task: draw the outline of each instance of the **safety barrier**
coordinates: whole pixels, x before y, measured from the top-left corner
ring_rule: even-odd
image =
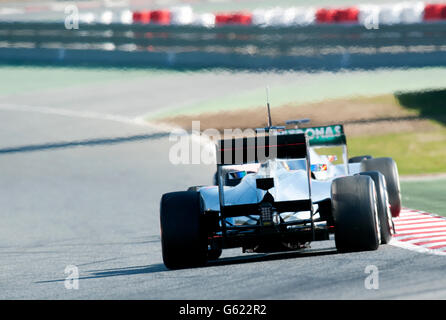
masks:
[[[440,4],[405,3],[392,6],[362,6],[338,9],[277,9],[240,13],[195,14],[190,7],[180,7],[169,10],[140,11],[136,12],[127,11],[119,14],[100,14],[100,21],[81,15],[80,29],[66,30],[63,22],[42,23],[32,22],[0,22],[0,63],[25,63],[140,66],[199,68],[219,67],[257,69],[271,68],[284,69],[319,69],[401,67],[414,67],[446,65],[446,5]],[[368,25],[367,12],[378,12],[378,26]]]
[[[277,26],[304,26],[314,24],[354,24],[367,25],[371,23],[382,25],[407,24],[446,20],[446,3],[403,2],[386,5],[362,5],[339,8],[296,7],[286,8],[277,7],[269,9],[257,9],[250,12],[195,13],[190,6],[180,6],[162,10],[145,10],[135,11],[125,10],[121,12],[106,11],[100,14],[90,13],[83,13],[80,20],[87,23],[121,23],[130,24],[135,23],[169,25],[192,25],[208,27],[215,27],[229,25]]]
[[[233,12],[197,13],[189,6],[176,6],[168,9],[142,10],[133,11],[129,10],[117,11],[107,10],[103,12],[80,12],[80,21],[84,23],[92,23],[107,24],[116,23],[131,24],[135,23],[146,24],[175,25],[191,25],[209,27],[215,27],[227,25],[276,26],[302,26],[314,24],[354,24],[367,25],[371,22],[375,22],[380,25],[407,24],[446,20],[446,3],[435,3],[415,2],[411,1],[398,3],[377,5],[363,4],[355,6],[337,8],[333,7],[326,8],[310,7],[296,7],[284,8],[278,7],[267,9],[257,9],[250,12]],[[0,15],[0,22],[4,17]]]

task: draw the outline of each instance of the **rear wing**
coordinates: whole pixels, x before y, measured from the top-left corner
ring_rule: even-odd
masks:
[[[291,133],[284,135],[270,134],[251,137],[235,138],[220,140],[217,145],[217,180],[219,193],[220,215],[223,236],[226,237],[227,231],[236,232],[242,230],[254,229],[262,227],[258,225],[241,227],[232,225],[227,226],[226,218],[241,216],[249,216],[254,215],[258,216],[263,226],[267,224],[272,226],[272,217],[273,211],[277,213],[308,211],[312,214],[310,219],[302,220],[291,222],[291,224],[298,224],[307,223],[311,224],[311,229],[314,235],[313,209],[311,197],[311,176],[309,152],[309,148],[307,136],[303,133]],[[225,196],[224,187],[222,179],[222,167],[228,165],[239,165],[251,163],[257,163],[274,159],[305,159],[307,176],[308,192],[308,198],[299,200],[277,201],[270,195],[268,190],[274,187],[274,178],[270,177],[256,177],[256,187],[267,192],[261,202],[242,204],[225,204]],[[270,198],[266,200],[267,194]]]
[[[305,133],[290,133],[285,135],[267,135],[251,137],[236,138],[220,140],[217,146],[217,165],[238,165],[242,164],[263,162],[270,159],[299,159],[308,157],[308,145]]]
[[[322,126],[303,128],[288,129],[281,131],[277,131],[277,135],[287,135],[301,133],[306,134],[308,138],[309,144],[312,147],[318,146],[325,147],[335,146],[346,145],[346,138],[342,124],[335,124],[337,125]]]

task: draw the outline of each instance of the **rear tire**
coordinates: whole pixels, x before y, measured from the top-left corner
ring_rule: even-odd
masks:
[[[335,238],[336,248],[341,252],[376,250],[379,246],[380,241],[378,213],[377,212],[376,193],[374,183],[371,177],[356,175],[335,179],[332,184],[331,191],[333,216],[335,224]]]
[[[401,197],[399,177],[398,169],[396,162],[391,158],[388,157],[384,158],[377,158],[366,160],[361,161],[361,172],[368,171],[379,171],[385,176],[390,206],[391,204],[391,212],[393,217],[398,217],[400,213],[402,207],[401,202]]]
[[[170,269],[175,269],[202,266],[206,264],[207,260],[207,236],[202,212],[201,197],[198,192],[190,191],[168,193],[163,195],[161,201],[160,215],[161,233],[162,252],[164,264]]]
[[[208,250],[207,256],[208,260],[215,260],[219,259],[222,253],[222,249],[220,248],[212,248]]]
[[[358,156],[350,158],[348,162],[351,163],[359,163],[363,160],[373,159],[371,155],[361,155],[363,156]]]
[[[377,195],[377,200],[378,216],[380,225],[381,239],[381,243],[385,244],[389,243],[392,238],[393,234],[393,226],[392,215],[390,211],[385,177],[383,174],[377,171],[361,172],[360,175],[370,176],[374,182]]]

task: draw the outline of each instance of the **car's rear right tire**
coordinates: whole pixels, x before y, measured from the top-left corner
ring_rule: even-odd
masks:
[[[360,155],[362,156],[357,156],[350,158],[348,162],[351,163],[359,163],[363,160],[373,159],[371,155]]]
[[[381,243],[385,244],[389,243],[392,238],[393,234],[393,226],[392,215],[390,209],[386,184],[385,178],[383,174],[377,171],[370,171],[366,172],[361,172],[360,175],[370,176],[374,182],[377,195],[377,204],[379,221],[380,225],[381,239]]]
[[[402,208],[399,175],[397,165],[393,159],[389,157],[385,157],[381,158],[375,158],[361,161],[361,172],[368,171],[379,171],[385,176],[386,182],[389,198],[389,202],[391,206],[392,217],[398,217]]]
[[[208,247],[207,242],[207,235],[202,210],[202,202],[200,192],[190,191],[168,193],[163,195],[161,200],[160,215],[161,232],[162,254],[164,263],[168,269],[175,269],[202,266],[206,264]]]
[[[335,179],[332,184],[331,191],[333,216],[335,227],[335,238],[336,248],[341,252],[376,250],[379,246],[380,242],[380,231],[375,186],[373,180],[368,176],[354,175]]]

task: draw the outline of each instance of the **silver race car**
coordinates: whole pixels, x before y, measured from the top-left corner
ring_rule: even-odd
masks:
[[[376,250],[380,244],[389,242],[393,233],[388,191],[386,184],[387,173],[382,174],[380,170],[388,170],[387,160],[372,159],[372,166],[362,160],[357,175],[351,172],[352,164],[334,165],[333,174],[318,179],[312,156],[319,162],[326,158],[318,158],[310,145],[311,138],[308,132],[281,131],[271,127],[253,137],[233,138],[219,141],[217,148],[217,185],[193,187],[186,191],[167,193],[162,196],[160,210],[162,252],[165,265],[172,269],[199,266],[219,257],[223,249],[241,247],[244,252],[268,252],[304,249],[313,241],[328,240],[330,233],[334,234],[336,246],[339,252],[351,251]]]

